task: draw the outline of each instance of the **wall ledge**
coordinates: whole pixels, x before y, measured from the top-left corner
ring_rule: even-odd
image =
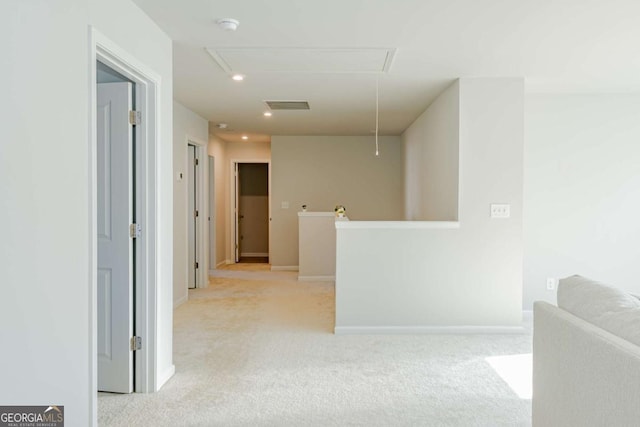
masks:
[[[460,223],[456,221],[343,221],[337,221],[335,225],[337,229],[460,229]]]

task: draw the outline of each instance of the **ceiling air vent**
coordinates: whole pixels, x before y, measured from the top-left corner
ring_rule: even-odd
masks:
[[[308,101],[265,101],[271,110],[308,110],[310,109]]]

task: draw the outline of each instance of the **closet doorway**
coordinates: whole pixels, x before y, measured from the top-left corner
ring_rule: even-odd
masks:
[[[235,262],[268,263],[269,259],[269,163],[253,163],[235,162],[235,232],[236,241]]]

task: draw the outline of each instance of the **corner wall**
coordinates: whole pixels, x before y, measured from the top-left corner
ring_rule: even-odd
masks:
[[[524,84],[521,78],[464,78],[459,80],[459,165],[460,199],[459,224],[440,224],[436,222],[365,222],[351,221],[338,224],[336,280],[336,332],[430,331],[432,327],[520,327],[522,304],[522,179]],[[490,219],[490,206],[493,202],[511,204],[511,217],[507,219]],[[412,140],[418,135],[409,129],[405,136],[405,145],[422,144],[423,140]]]
[[[413,221],[454,221],[458,219],[459,156],[460,96],[459,82],[457,80],[439,96],[416,120],[403,134],[405,173],[405,219]]]
[[[174,100],[173,105],[173,173],[172,177],[174,194],[173,219],[174,258],[173,263],[173,300],[174,306],[186,301],[188,297],[188,223],[189,219],[187,170],[188,164],[187,156],[189,140],[206,148],[208,141],[208,121]],[[199,166],[204,176],[204,184],[208,183],[208,162],[203,158]],[[206,231],[207,221],[200,221],[200,238],[209,239]],[[201,254],[200,263],[206,271],[207,258],[207,254]],[[199,207],[203,214],[200,218],[206,218],[207,205]],[[206,185],[203,189],[205,196],[205,201],[208,197]],[[177,177],[181,172],[184,178],[179,181]],[[208,276],[200,274],[198,280]]]
[[[157,109],[161,123],[156,150],[157,167],[156,212],[157,251],[156,256],[157,328],[156,347],[157,351],[156,368],[156,389],[160,388],[173,374],[175,368],[172,361],[173,347],[173,194],[172,136],[173,130],[172,41],[136,4],[129,0],[89,0],[90,24],[142,64],[154,71],[161,80],[159,89]]]
[[[210,213],[214,219],[215,225],[215,265],[210,265],[209,270],[215,269],[217,265],[227,262],[226,253],[227,249],[226,237],[227,233],[226,226],[226,222],[228,206],[228,169],[226,155],[226,143],[215,136],[209,133],[208,155],[214,157],[215,211]]]
[[[364,220],[398,220],[403,218],[403,177],[402,146],[399,137],[380,137],[380,157],[375,157],[374,136],[272,136],[272,233],[271,264],[276,267],[298,267],[298,213],[304,203],[310,211],[333,211],[336,204],[343,204],[347,209],[347,214],[351,219]],[[288,203],[289,208],[283,208],[281,203]]]
[[[554,94],[527,94],[526,99],[524,165],[524,309],[531,309],[534,300],[546,300],[555,304],[555,291],[546,291],[546,279],[580,274],[635,293],[640,293],[640,246],[638,242],[640,233],[640,95],[610,94],[588,95]]]

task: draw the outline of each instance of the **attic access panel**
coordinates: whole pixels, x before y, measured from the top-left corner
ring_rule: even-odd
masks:
[[[376,73],[387,72],[391,65],[396,49],[386,48],[243,48],[207,48],[206,50],[214,59],[223,70],[230,74],[240,73],[244,74],[277,72],[318,73]]]

